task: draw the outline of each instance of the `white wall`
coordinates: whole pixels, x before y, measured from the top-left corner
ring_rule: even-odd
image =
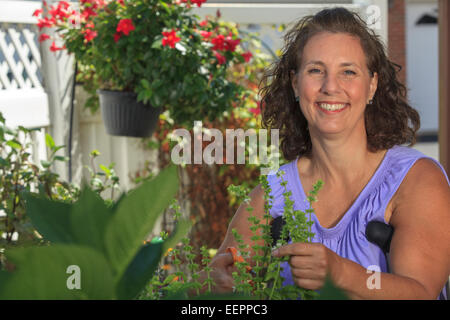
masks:
[[[406,58],[407,86],[409,90],[409,98],[412,106],[418,110],[421,118],[421,126],[420,133],[430,132],[437,133],[438,129],[438,112],[439,108],[438,99],[438,28],[438,24],[424,24],[416,25],[416,21],[425,13],[434,13],[433,9],[437,8],[437,3],[406,3]]]

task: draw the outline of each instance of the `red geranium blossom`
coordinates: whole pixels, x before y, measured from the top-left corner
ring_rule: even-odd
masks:
[[[36,17],[40,15],[41,13],[42,15],[43,9],[38,9],[36,10],[35,10],[32,16],[35,16]]]
[[[46,34],[41,34],[39,37],[39,42],[42,42],[50,38],[50,36]]]
[[[173,30],[169,32],[162,32],[162,33],[164,37],[162,40],[162,45],[165,46],[169,45],[171,48],[175,48],[175,44],[181,40],[182,39],[176,36],[176,32],[177,31]]]
[[[51,51],[54,52],[65,49],[66,48],[64,44],[64,47],[57,47],[54,41],[53,42],[50,48]]]
[[[250,52],[246,52],[242,54],[243,59],[244,57],[245,62],[249,62],[252,57],[252,53]]]
[[[56,21],[53,17],[49,19],[50,18],[46,17],[42,19],[39,19],[37,25],[41,31],[42,28],[50,27],[53,27],[55,25]]]
[[[116,29],[117,32],[121,32],[126,35],[129,35],[129,32],[135,30],[135,27],[131,19],[123,19],[121,20],[120,20]]]
[[[114,41],[117,42],[118,42],[118,41],[121,37],[122,34],[120,32],[116,32],[114,35]]]
[[[201,35],[204,39],[205,40],[209,39],[211,37],[212,33],[212,32],[205,31],[201,31],[200,33]]]
[[[211,43],[215,46],[213,46],[212,50],[225,50],[225,39],[223,35],[219,35],[217,36],[211,40]]]
[[[190,0],[192,4],[197,4],[198,7],[202,7],[200,6],[208,0]]]
[[[257,116],[258,115],[262,112],[261,111],[259,108],[249,108],[249,111],[255,115]]]
[[[214,53],[216,58],[217,58],[218,63],[221,64],[225,64],[226,62],[226,58],[222,55],[219,53],[215,51]]]
[[[230,35],[226,37],[225,42],[225,50],[227,50],[233,52],[235,51],[236,47],[240,42],[240,39],[232,39],[232,36],[230,32]]]
[[[84,34],[84,37],[87,42],[92,41],[96,36],[97,38],[97,32],[90,29],[87,29],[81,32]]]

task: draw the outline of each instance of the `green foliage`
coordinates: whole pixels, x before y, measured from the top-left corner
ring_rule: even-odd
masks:
[[[235,292],[265,300],[280,300],[301,298],[303,300],[315,299],[319,298],[319,293],[292,285],[283,286],[284,279],[281,275],[282,263],[288,261],[289,257],[271,257],[272,240],[269,222],[271,218],[270,213],[272,198],[270,194],[271,190],[266,176],[262,175],[259,180],[264,192],[265,206],[263,219],[266,220],[264,224],[252,214],[253,208],[247,206],[246,210],[250,213],[248,219],[253,236],[251,237],[252,243],[251,247],[255,253],[251,260],[253,261],[252,272],[246,271],[249,265],[249,245],[245,243],[236,230],[232,230],[235,240],[238,244],[238,249],[244,261],[235,263],[239,272],[232,273],[235,281]],[[283,217],[285,224],[275,247],[286,245],[288,237],[294,242],[311,242],[314,235],[311,231],[312,222],[311,217],[313,210],[308,208],[305,212],[293,209],[294,202],[290,199],[291,193],[286,187],[287,183],[283,178],[284,172],[280,170],[277,174],[284,189],[283,195],[285,203]],[[238,200],[248,204],[250,200],[248,188],[231,185],[228,190],[234,194]],[[328,280],[321,293],[330,299],[344,297],[341,292],[332,285]],[[310,205],[315,201],[318,193],[324,183],[320,179],[314,186],[308,197]]]
[[[137,296],[152,276],[161,256],[163,244],[143,244],[144,238],[151,230],[159,214],[167,207],[177,191],[178,185],[176,167],[166,169],[153,179],[145,182],[137,188],[131,191],[115,206],[107,206],[96,193],[87,187],[83,188],[80,198],[75,203],[64,203],[46,198],[40,195],[30,193],[26,195],[27,212],[33,224],[41,235],[52,243],[48,247],[32,247],[8,250],[5,255],[15,271],[10,272],[4,271],[0,272],[0,299],[131,299]],[[67,268],[73,264],[81,269],[81,288],[70,290],[67,285],[68,277]],[[173,236],[181,237],[176,231]]]
[[[26,245],[42,243],[42,239],[36,234],[26,213],[24,194],[31,192],[36,192],[48,199],[57,199],[63,202],[71,202],[72,198],[77,197],[79,190],[60,180],[58,175],[50,170],[56,161],[67,161],[67,158],[56,154],[64,146],[56,146],[51,136],[47,134],[45,138],[49,154],[48,160],[42,161],[38,164],[34,163],[30,152],[31,148],[32,134],[40,129],[28,129],[19,126],[16,130],[10,129],[5,126],[5,120],[0,113],[0,214],[0,248],[6,249],[15,245]],[[4,256],[0,250],[0,265],[4,264]]]

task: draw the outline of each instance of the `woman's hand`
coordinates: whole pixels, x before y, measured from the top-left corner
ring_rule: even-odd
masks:
[[[212,269],[210,272],[210,277],[214,280],[215,284],[212,288],[212,293],[226,293],[233,292],[234,281],[232,277],[232,273],[234,266],[234,262],[233,257],[231,253],[220,253],[215,256],[212,260],[210,266]],[[205,271],[202,271],[198,280],[202,283],[206,279],[207,275]],[[204,287],[202,291],[205,291],[207,287]]]
[[[313,290],[317,290],[323,287],[327,275],[330,276],[332,281],[336,284],[338,283],[339,270],[341,266],[342,258],[322,244],[318,243],[293,243],[280,247],[272,252],[272,256],[279,257],[289,255],[290,257],[289,262],[294,283],[301,288]]]

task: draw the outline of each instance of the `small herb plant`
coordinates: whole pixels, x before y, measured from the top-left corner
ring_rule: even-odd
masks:
[[[272,240],[270,222],[272,218],[270,213],[272,197],[270,194],[271,190],[266,177],[262,175],[259,180],[264,191],[264,223],[253,214],[253,209],[250,205],[249,189],[247,187],[230,185],[228,191],[240,202],[246,203],[249,214],[250,229],[252,232],[251,245],[245,243],[241,235],[233,228],[232,233],[237,243],[237,253],[243,258],[235,262],[236,270],[232,274],[234,281],[234,293],[246,297],[262,300],[273,300],[296,299],[300,296],[302,300],[314,299],[318,297],[318,293],[312,290],[307,290],[294,285],[283,286],[284,279],[281,275],[282,263],[288,261],[289,257],[271,257],[273,238]],[[167,254],[171,259],[175,271],[168,275],[166,270],[170,269],[168,264],[161,265],[153,276],[152,280],[141,294],[140,299],[161,299],[180,295],[186,297],[189,290],[195,296],[199,296],[201,289],[206,287],[204,294],[211,294],[214,281],[210,275],[211,269],[209,265],[211,258],[206,247],[201,248],[203,270],[206,272],[207,277],[201,284],[198,280],[197,272],[200,266],[194,262],[195,255],[189,242],[189,238],[185,237],[181,240],[183,251],[178,248],[170,248]],[[302,211],[293,209],[294,202],[290,199],[291,193],[287,188],[287,182],[283,180],[284,172],[280,171],[278,175],[284,188],[285,207],[283,215],[285,222],[280,239],[276,242],[276,248],[289,243],[286,239],[290,238],[294,242],[311,242],[314,235],[311,231],[313,208]],[[317,195],[323,184],[320,179],[313,187],[308,196],[310,205],[317,200]],[[174,211],[174,220],[178,220],[180,216],[179,205],[174,201],[170,206]],[[250,246],[256,254],[250,257]],[[183,265],[187,265],[187,272],[181,271]],[[163,238],[168,236],[167,232],[162,232]],[[254,261],[251,267],[249,260]]]
[[[248,295],[254,296],[259,299],[270,300],[295,299],[299,297],[303,300],[316,298],[319,295],[314,291],[305,289],[292,285],[283,286],[284,279],[281,275],[282,267],[282,263],[288,261],[289,257],[280,257],[276,258],[271,256],[272,244],[269,221],[271,218],[270,213],[272,196],[270,194],[271,190],[266,176],[260,175],[260,182],[264,190],[265,206],[263,219],[266,220],[264,224],[252,214],[253,208],[249,206],[245,209],[251,213],[248,220],[251,224],[250,228],[253,234],[251,238],[253,242],[251,246],[255,253],[252,259],[254,261],[253,272],[244,272],[249,262],[242,262],[236,263],[239,271],[233,274],[236,286],[234,291]],[[293,206],[294,202],[290,198],[292,194],[287,188],[287,182],[283,178],[284,172],[280,171],[276,174],[281,180],[281,184],[284,188],[283,194],[285,203],[283,217],[285,223],[282,229],[281,235],[276,244],[276,248],[289,243],[285,240],[289,238],[294,242],[311,242],[314,235],[311,231],[311,227],[313,223],[311,219],[311,213],[313,213],[312,202],[317,201],[316,195],[324,183],[320,180],[314,185],[313,190],[309,193],[308,200],[311,207],[304,212],[300,210],[294,210]],[[238,245],[238,249],[244,259],[248,259],[248,253],[249,245],[244,244],[240,235],[238,235],[236,230],[233,230],[233,234]],[[235,193],[236,196],[242,198],[245,203],[249,203],[248,190],[243,190],[233,186],[230,191]],[[309,214],[309,220],[306,218]]]

